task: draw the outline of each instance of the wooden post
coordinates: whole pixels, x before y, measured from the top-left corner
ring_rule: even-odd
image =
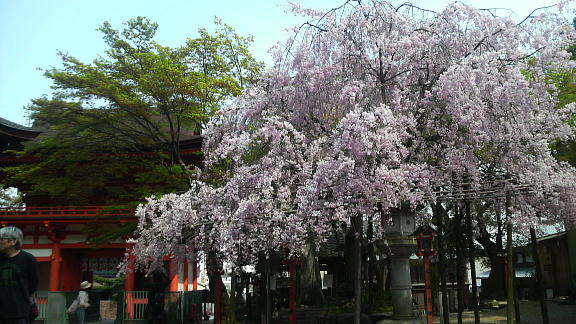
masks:
[[[542,323],[545,324],[549,324],[548,310],[545,298],[545,292],[542,283],[542,272],[537,244],[537,241],[534,227],[530,227],[530,232],[532,244],[532,250],[534,262],[535,262],[536,278],[538,294],[540,302],[541,309]]]
[[[427,320],[427,324],[433,324],[433,318],[432,295],[431,290],[430,267],[430,261],[428,253],[423,253],[424,272],[425,278],[425,303]]]
[[[440,286],[442,303],[442,308],[443,320],[440,321],[445,324],[449,324],[450,315],[449,312],[449,307],[447,286],[446,279],[446,262],[444,250],[444,234],[443,236],[444,228],[444,215],[440,201],[436,201],[434,209],[437,223],[437,228],[438,234],[437,238],[438,254],[438,261],[440,282]]]
[[[462,239],[462,224],[463,214],[462,209],[460,204],[457,204],[456,208],[455,227],[456,245],[457,273],[457,320],[458,324],[462,324],[463,322],[464,299],[465,281],[464,277],[466,272],[465,267],[465,262],[464,257],[465,253],[463,253],[464,247],[461,245],[465,242]]]
[[[296,260],[290,258],[289,263],[290,280],[289,303],[289,307],[290,311],[289,316],[289,324],[296,324],[296,297],[297,299],[296,292]]]
[[[221,317],[222,287],[222,282],[221,278],[220,269],[217,269],[215,274],[214,275],[215,282],[214,285],[215,289],[214,296],[215,294],[214,309],[214,324],[221,324],[221,320],[222,316]]]
[[[50,291],[60,291],[61,266],[61,260],[62,262],[60,243],[55,241],[52,246],[52,252],[50,264],[50,286],[49,284]]]
[[[193,270],[192,268],[193,277],[192,286],[192,290],[196,291],[197,290],[198,278],[198,260],[197,256],[194,256],[192,264]]]
[[[509,193],[506,196],[506,203],[505,207],[507,226],[507,244],[506,249],[507,253],[506,257],[507,263],[507,276],[506,281],[507,303],[507,324],[514,324],[516,319],[514,292],[514,280],[515,274],[513,261],[513,227],[511,217],[511,199]]]
[[[265,265],[265,323],[268,324],[272,324],[271,321],[272,308],[271,295],[271,283],[270,281],[271,273],[270,256],[266,256]]]
[[[356,267],[354,282],[354,298],[355,302],[354,313],[354,324],[361,324],[361,288],[362,282],[362,249],[361,245],[362,237],[362,220],[360,215],[358,215],[353,219],[352,223],[354,227],[355,237],[354,243],[354,247],[355,269]]]
[[[372,306],[374,303],[374,294],[373,290],[374,290],[373,283],[375,264],[376,264],[374,247],[373,238],[373,223],[372,216],[370,216],[368,225],[367,234],[368,246],[367,244],[368,254],[367,277],[368,278],[367,282],[368,302]]]
[[[472,305],[474,312],[475,324],[480,324],[479,306],[478,299],[478,289],[476,279],[476,273],[474,251],[474,238],[472,228],[471,210],[470,201],[466,199],[465,203],[466,215],[466,234],[468,237],[468,249],[470,269],[471,273],[472,287]]]
[[[507,245],[506,249],[507,251],[507,276],[506,280],[507,286],[507,305],[506,309],[507,317],[507,324],[514,324],[515,322],[514,294],[514,289],[513,280],[514,276],[513,255],[513,251],[512,228],[512,224],[510,219],[508,219],[507,228]]]

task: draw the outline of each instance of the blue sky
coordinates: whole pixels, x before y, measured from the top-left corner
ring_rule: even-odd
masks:
[[[50,94],[51,82],[42,75],[41,69],[61,66],[57,51],[65,52],[87,62],[91,61],[106,49],[100,33],[95,30],[105,21],[109,21],[116,29],[121,29],[124,21],[137,16],[144,16],[159,24],[156,40],[163,45],[176,46],[183,44],[186,38],[195,37],[197,29],[201,27],[212,28],[214,17],[218,17],[244,35],[253,35],[255,40],[252,50],[258,59],[270,62],[267,51],[271,46],[287,37],[286,28],[300,24],[305,20],[285,12],[288,3],[284,0],[80,0],[0,0],[0,116],[23,125],[29,124],[24,107],[29,104],[31,99]],[[466,2],[482,8],[503,7],[514,10],[514,19],[526,16],[532,9],[557,2],[553,0],[527,0],[519,1],[471,0]],[[319,9],[329,9],[337,6],[346,0],[291,0],[304,6]],[[410,1],[425,8],[438,10],[453,1],[444,0]],[[406,1],[391,1],[396,4]]]

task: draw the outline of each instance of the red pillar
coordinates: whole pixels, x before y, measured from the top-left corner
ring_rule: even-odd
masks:
[[[428,253],[424,253],[423,256],[424,269],[425,281],[425,303],[427,320],[427,324],[432,324],[433,322],[432,296],[431,290],[430,267],[430,261]]]
[[[177,292],[178,290],[178,262],[175,258],[171,258],[169,262],[169,266],[170,284],[169,291],[172,292]]]
[[[296,324],[296,277],[295,279],[296,271],[296,262],[294,259],[290,259],[289,262],[290,283],[289,300],[289,306],[290,310],[289,317],[289,324]]]
[[[132,295],[134,288],[134,280],[135,262],[135,258],[132,253],[132,246],[127,247],[127,263],[126,274],[124,284],[125,295],[126,309],[126,315],[128,319],[134,319],[134,299]]]
[[[192,268],[193,274],[192,290],[197,290],[198,276],[198,264],[197,257],[195,256],[192,263],[193,269]]]
[[[54,242],[52,246],[52,252],[50,266],[50,286],[49,284],[50,291],[60,291],[61,266],[62,259],[61,256],[61,250],[59,242]]]
[[[184,263],[183,276],[183,291],[188,291],[188,284],[189,280],[188,275],[189,271],[188,266],[188,262],[186,262]]]
[[[132,246],[127,247],[127,266],[125,279],[124,284],[124,290],[127,291],[134,291],[134,280],[135,262],[135,258],[132,253]]]

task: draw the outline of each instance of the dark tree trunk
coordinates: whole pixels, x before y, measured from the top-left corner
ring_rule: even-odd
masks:
[[[476,240],[483,248],[489,260],[490,272],[489,276],[483,284],[482,291],[483,298],[488,299],[497,299],[502,300],[505,296],[505,253],[503,243],[503,236],[504,224],[499,210],[496,210],[496,235],[493,239],[482,219],[484,214],[488,208],[488,204],[480,207],[477,214],[477,220],[479,232],[479,235]]]
[[[230,317],[230,309],[228,293],[218,269],[218,272],[214,272],[209,278],[209,288],[212,293],[214,297],[215,307],[215,323],[227,323],[224,321]]]
[[[207,259],[207,264],[208,270],[211,274],[209,277],[209,289],[212,293],[214,297],[215,324],[219,324],[223,323],[223,319],[229,318],[230,307],[229,306],[229,298],[227,290],[222,280],[222,265],[214,254],[210,253]]]
[[[298,303],[308,305],[319,305],[323,303],[322,284],[317,256],[316,245],[313,239],[309,239],[306,245],[304,254],[301,259],[302,262],[298,265],[297,273],[298,273],[297,279]]]

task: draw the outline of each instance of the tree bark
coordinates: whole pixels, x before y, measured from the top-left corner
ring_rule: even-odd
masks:
[[[484,204],[477,214],[477,220],[479,232],[479,235],[476,239],[479,244],[481,244],[488,257],[490,266],[490,273],[482,288],[483,298],[500,300],[504,298],[506,286],[505,283],[505,263],[503,237],[504,224],[501,219],[501,214],[499,210],[495,210],[496,216],[496,235],[493,240],[492,234],[488,231],[486,226],[482,220],[483,214],[488,210],[488,206]]]
[[[298,303],[308,305],[319,305],[323,303],[322,284],[317,256],[316,245],[313,239],[309,239],[306,244],[305,252],[301,259],[302,261],[298,266],[297,272],[298,274],[297,279]]]

